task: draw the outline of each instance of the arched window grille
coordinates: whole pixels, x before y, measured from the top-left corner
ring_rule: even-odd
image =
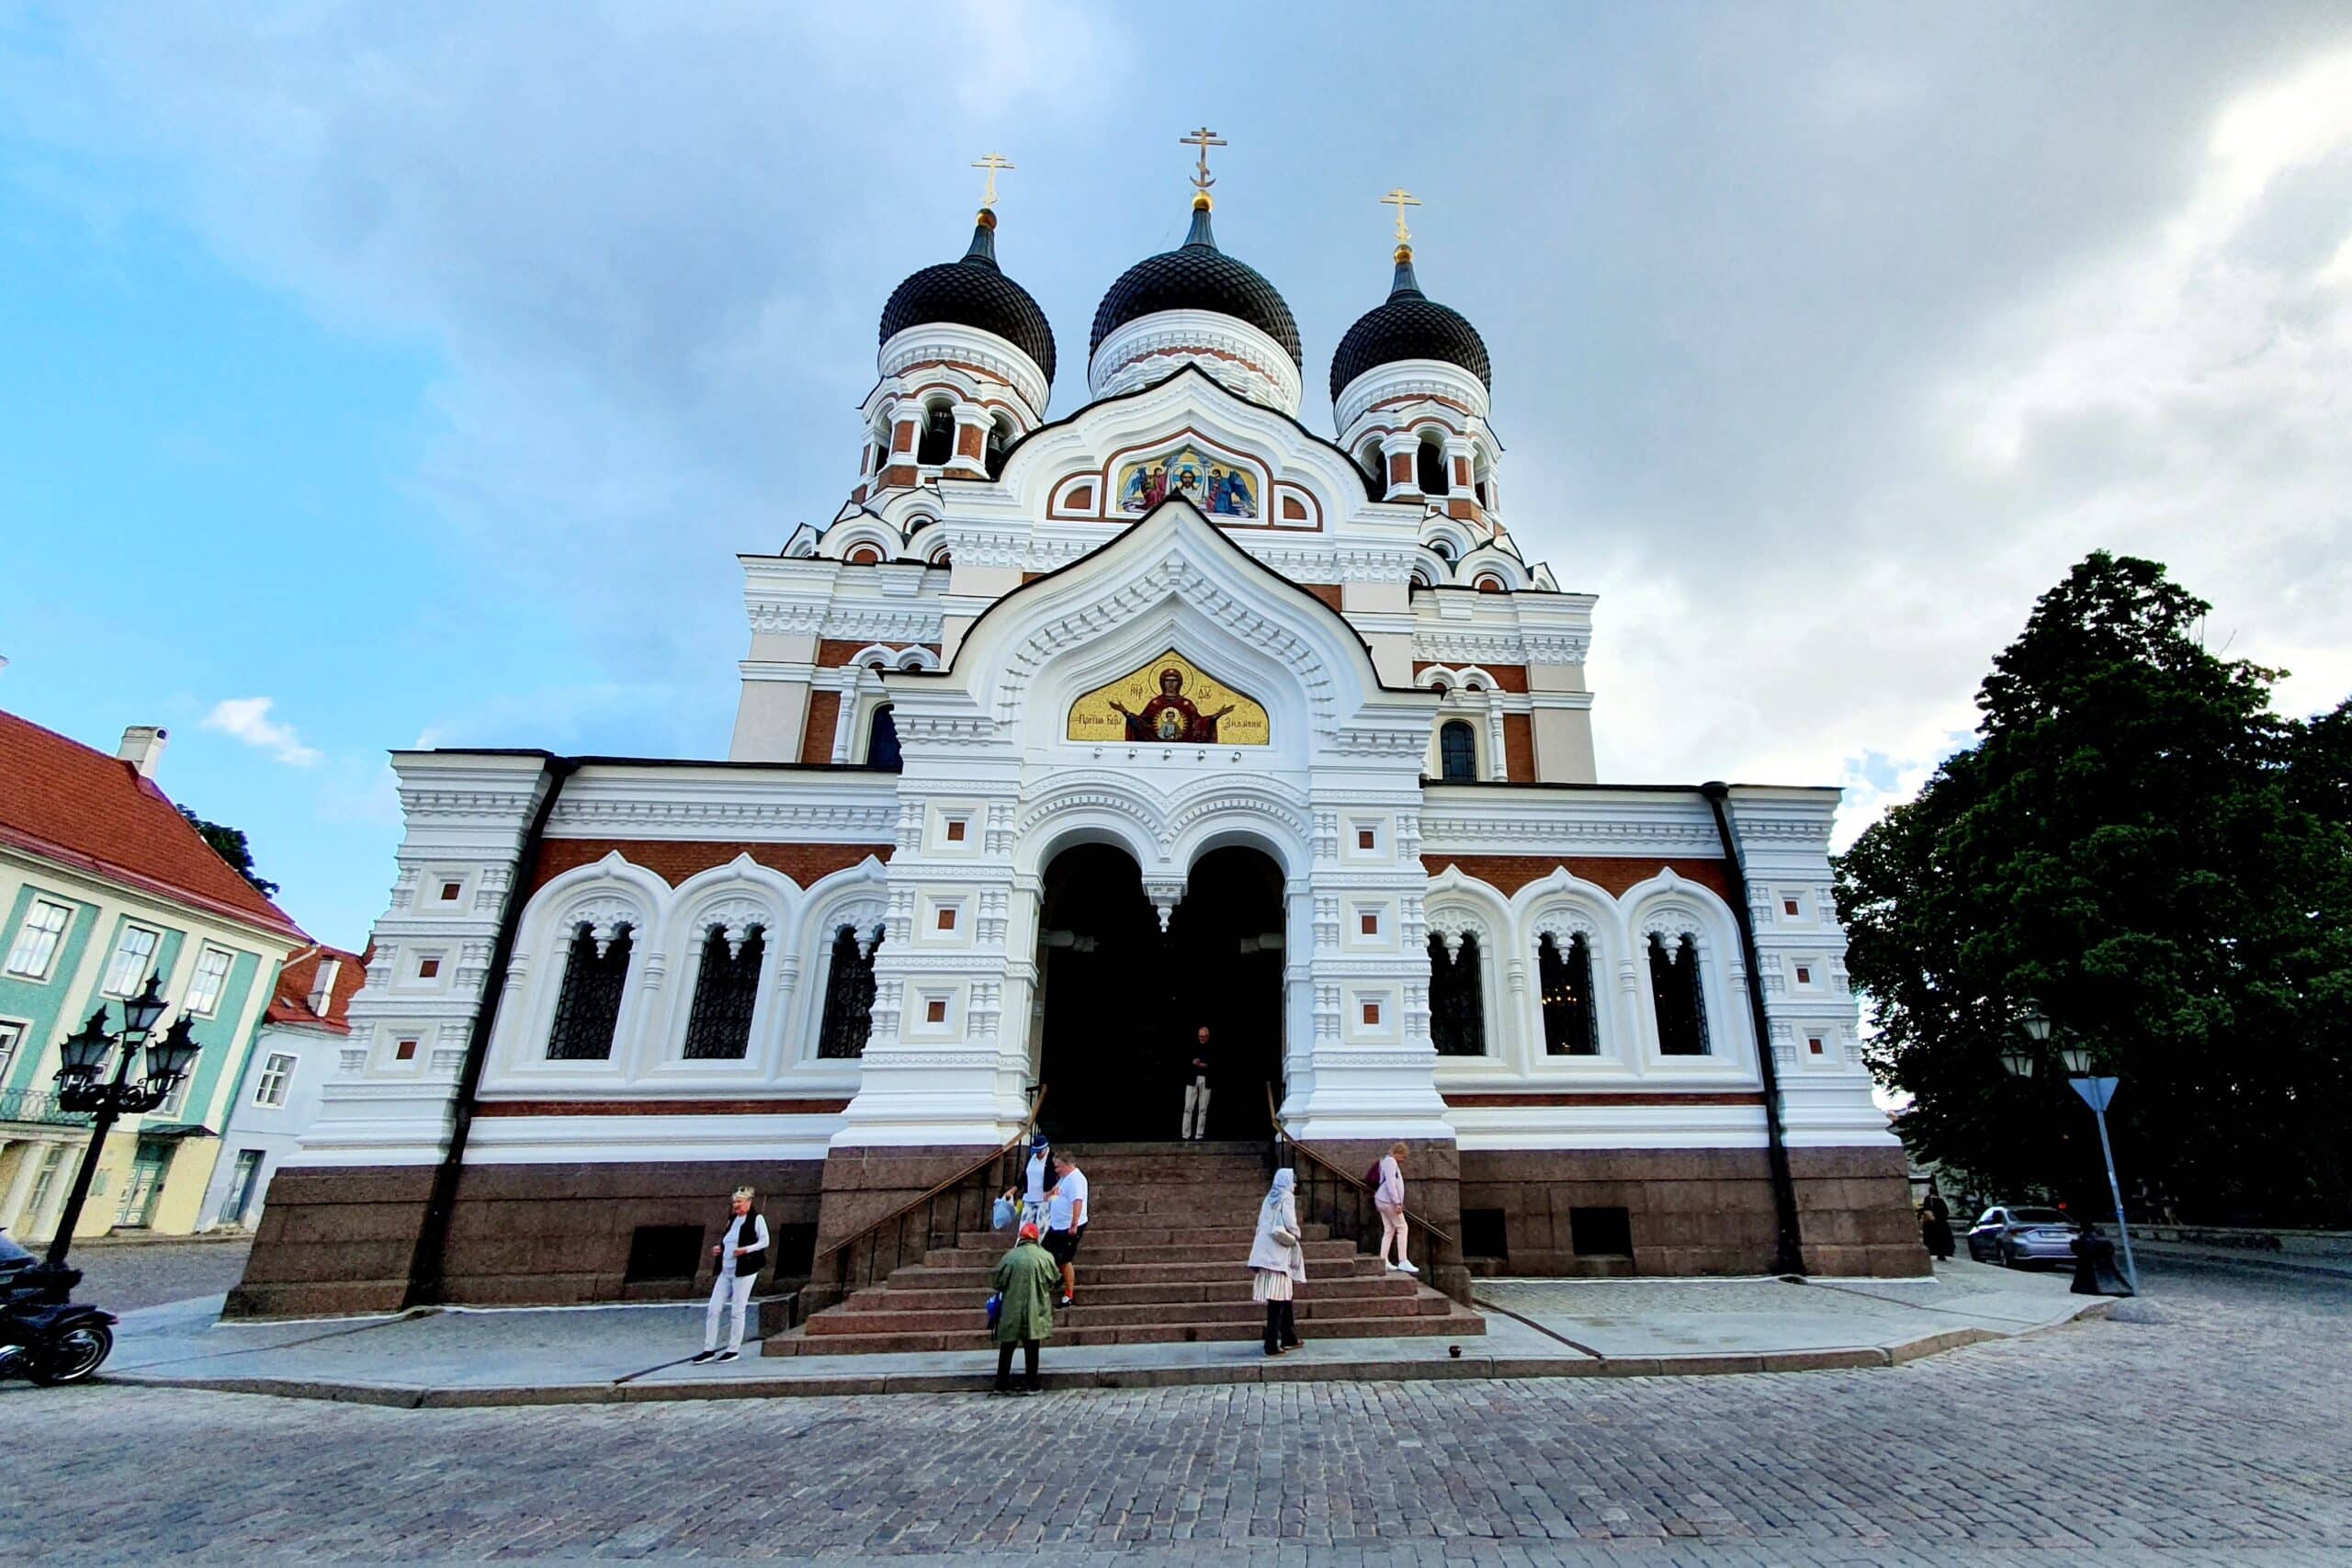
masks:
[[[591,926],[584,921],[574,929],[546,1052],[549,1060],[605,1060],[610,1058],[633,942],[631,927],[621,925],[600,954]]]
[[[1582,931],[1572,934],[1564,951],[1555,934],[1546,931],[1539,938],[1537,948],[1540,996],[1546,1054],[1551,1055],[1597,1055],[1599,1047],[1589,943]]]
[[[844,924],[836,930],[832,942],[818,1054],[822,1058],[854,1058],[862,1056],[872,1032],[871,1010],[876,994],[872,958],[882,939],[878,932],[862,953],[857,928]]]
[[[891,705],[884,704],[876,708],[870,720],[866,759],[867,767],[888,771],[901,771],[902,765],[901,753]]]
[[[952,412],[945,404],[939,404],[928,409],[918,449],[917,461],[923,466],[938,467],[949,461],[955,451],[956,429]]]
[[[1476,737],[1474,728],[1466,720],[1449,720],[1441,727],[1439,734],[1441,780],[1447,783],[1476,782]]]
[[[742,1059],[747,1055],[752,1022],[764,956],[764,930],[753,925],[735,951],[730,952],[724,927],[714,924],[706,934],[682,1055],[688,1059]]]
[[[1648,968],[1660,1050],[1665,1055],[1707,1055],[1710,1050],[1696,935],[1685,932],[1670,945],[1667,938],[1653,932],[1647,942]]]
[[[1417,473],[1419,488],[1426,496],[1443,496],[1450,493],[1448,462],[1443,447],[1434,440],[1424,440],[1418,448]]]
[[[1430,994],[1431,1041],[1441,1055],[1476,1056],[1487,1055],[1481,954],[1476,934],[1464,931],[1456,953],[1450,954],[1442,935],[1432,934],[1428,944],[1431,973]]]

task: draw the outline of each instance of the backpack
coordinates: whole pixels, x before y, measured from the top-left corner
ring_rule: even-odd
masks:
[[[1365,1174],[1363,1180],[1365,1186],[1376,1192],[1382,1185],[1381,1159],[1375,1159]]]

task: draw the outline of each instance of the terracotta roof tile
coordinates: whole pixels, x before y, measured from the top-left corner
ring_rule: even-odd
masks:
[[[28,852],[300,941],[309,939],[295,923],[219,856],[160,789],[129,764],[10,714],[0,712],[0,840]]]
[[[296,957],[282,969],[277,988],[265,1017],[266,1023],[321,1029],[341,1033],[348,1033],[347,1006],[365,982],[367,957],[342,950],[321,946]],[[312,1010],[310,1000],[322,959],[338,963],[324,1013]]]

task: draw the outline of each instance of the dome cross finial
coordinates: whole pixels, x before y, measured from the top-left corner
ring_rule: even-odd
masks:
[[[983,209],[992,209],[997,199],[996,176],[1000,170],[1012,170],[1017,166],[998,152],[989,152],[969,166],[986,171],[986,183],[981,205]]]
[[[1395,238],[1399,247],[1408,247],[1411,237],[1405,215],[1405,207],[1423,205],[1419,199],[1412,196],[1400,186],[1393,189],[1380,199],[1383,204],[1394,206],[1396,209],[1395,222]]]
[[[1207,208],[1212,202],[1208,188],[1216,183],[1210,173],[1207,157],[1208,148],[1227,146],[1227,141],[1204,126],[1180,139],[1180,144],[1197,146],[1199,151],[1197,170],[1191,182],[1195,188],[1194,204],[1196,208]]]

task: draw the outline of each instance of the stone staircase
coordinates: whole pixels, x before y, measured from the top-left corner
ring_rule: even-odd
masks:
[[[1079,1151],[1096,1212],[1077,1262],[1077,1305],[1057,1313],[1052,1347],[1259,1340],[1265,1309],[1253,1300],[1247,1261],[1267,1179],[1261,1144],[1205,1143],[1084,1145]],[[987,1349],[990,1345],[984,1312],[996,1264],[1011,1243],[1010,1233],[987,1233],[929,1253],[792,1330],[763,1340],[769,1356]],[[1322,1224],[1303,1224],[1307,1276],[1297,1296],[1296,1316],[1302,1339],[1484,1335],[1484,1318],[1411,1276],[1392,1273]]]

